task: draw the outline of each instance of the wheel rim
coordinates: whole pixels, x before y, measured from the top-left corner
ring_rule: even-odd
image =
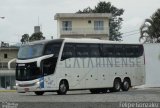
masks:
[[[129,84],[126,80],[124,83],[125,90],[126,89],[130,88],[129,87]]]
[[[115,89],[118,90],[120,89],[120,84],[121,83],[117,82],[115,84]]]
[[[60,85],[60,91],[64,93],[65,92],[67,88],[64,82]]]

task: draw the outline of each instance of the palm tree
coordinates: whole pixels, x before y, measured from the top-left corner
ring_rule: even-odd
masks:
[[[141,35],[139,39],[141,42],[143,39],[144,43],[160,43],[160,9],[158,9],[151,17],[150,19],[146,19],[140,28],[140,35]]]

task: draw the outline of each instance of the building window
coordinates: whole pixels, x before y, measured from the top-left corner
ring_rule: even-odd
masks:
[[[72,22],[70,21],[62,21],[62,26],[64,31],[68,31],[72,30]]]
[[[94,21],[94,30],[104,30],[104,21]]]
[[[8,58],[8,55],[6,54],[4,54],[4,58]]]

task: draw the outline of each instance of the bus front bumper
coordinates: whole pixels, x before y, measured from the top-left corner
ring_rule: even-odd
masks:
[[[25,81],[27,82],[23,81],[25,82],[18,82],[17,80],[16,85],[16,89],[18,93],[22,93],[36,91],[40,91],[41,90],[40,86],[40,82],[38,81],[31,82]]]

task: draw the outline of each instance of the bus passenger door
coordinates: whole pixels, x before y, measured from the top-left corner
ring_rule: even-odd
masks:
[[[44,88],[48,88],[47,89],[55,87],[53,86],[54,84],[53,73],[54,73],[57,61],[57,60],[56,56],[55,58],[51,57],[53,58],[50,58],[43,60],[42,65],[43,74],[44,78]]]
[[[56,85],[55,84],[56,79],[54,78],[53,77],[54,72],[55,72],[57,61],[59,54],[59,53],[61,46],[62,43],[60,42],[53,42],[55,43],[50,43],[46,45],[44,53],[44,55],[48,55],[53,54],[53,57],[46,59],[45,58],[42,62],[42,67],[44,78],[44,87],[48,89],[52,88]]]

